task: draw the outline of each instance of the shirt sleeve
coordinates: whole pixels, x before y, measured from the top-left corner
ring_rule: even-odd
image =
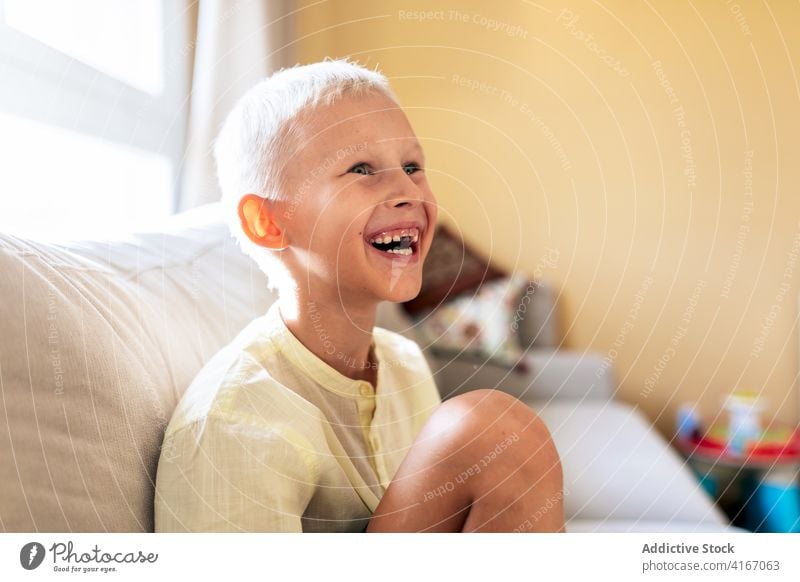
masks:
[[[301,435],[293,434],[289,427],[265,427],[224,419],[206,418],[183,427],[166,437],[159,462],[156,482],[155,531],[191,532],[302,532],[301,519],[316,489],[317,471],[310,446],[306,447]]]
[[[414,368],[419,371],[415,380],[416,386],[416,398],[415,407],[417,411],[414,423],[414,435],[418,434],[424,425],[436,409],[438,408],[442,401],[438,388],[428,362],[419,345],[414,342],[413,346],[416,354],[417,361]]]

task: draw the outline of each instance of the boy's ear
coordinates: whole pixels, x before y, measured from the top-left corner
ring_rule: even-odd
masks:
[[[276,220],[276,214],[270,210],[266,199],[255,194],[246,194],[239,200],[238,212],[242,229],[249,239],[259,245],[274,250],[282,250],[286,248],[285,232],[281,226]]]

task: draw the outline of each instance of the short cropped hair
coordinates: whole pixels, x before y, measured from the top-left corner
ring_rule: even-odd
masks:
[[[252,242],[243,232],[238,214],[238,205],[241,197],[248,193],[255,193],[271,201],[285,201],[288,197],[283,188],[283,161],[289,152],[292,132],[300,113],[320,105],[331,105],[345,95],[359,95],[376,92],[398,101],[384,75],[342,58],[282,69],[256,84],[239,99],[227,117],[213,147],[218,179],[222,190],[222,208],[225,219],[243,251],[254,259],[270,279],[270,287],[275,288],[275,263],[270,260],[272,252]]]

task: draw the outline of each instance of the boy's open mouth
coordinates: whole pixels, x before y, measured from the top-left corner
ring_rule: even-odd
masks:
[[[420,231],[418,227],[408,227],[382,231],[375,235],[369,237],[367,241],[371,246],[381,252],[393,258],[415,255],[418,251],[418,243]]]

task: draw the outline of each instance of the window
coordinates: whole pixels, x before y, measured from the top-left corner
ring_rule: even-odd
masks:
[[[185,4],[175,0],[0,0],[0,222],[0,231],[41,238],[74,238],[146,227],[148,223],[173,212],[184,141],[191,47],[188,40],[188,18],[181,11]]]

